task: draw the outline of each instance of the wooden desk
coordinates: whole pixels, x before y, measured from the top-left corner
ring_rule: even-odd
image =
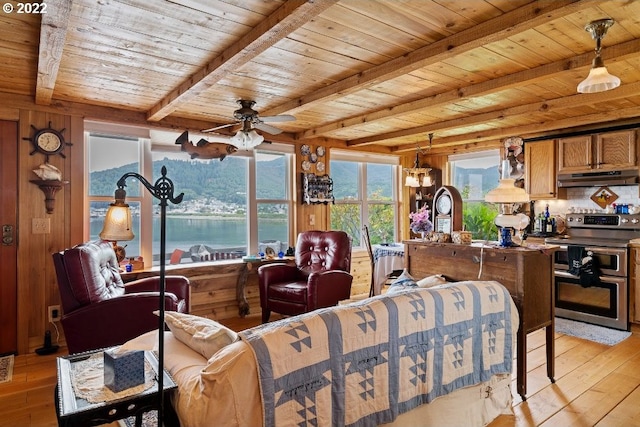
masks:
[[[551,247],[540,250],[520,247],[514,248],[484,247],[480,244],[462,245],[447,243],[435,243],[413,240],[409,240],[405,242],[405,267],[413,277],[417,279],[436,274],[442,274],[450,281],[479,280],[495,280],[505,286],[511,294],[519,313],[520,321],[517,337],[517,392],[526,400],[526,338],[528,333],[546,327],[547,375],[554,383],[554,312],[553,289],[553,254],[555,248]]]

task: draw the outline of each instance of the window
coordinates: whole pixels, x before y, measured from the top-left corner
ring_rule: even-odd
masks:
[[[118,128],[87,124],[87,141],[89,157],[88,179],[89,185],[88,203],[91,221],[90,238],[98,238],[106,209],[112,201],[117,180],[126,172],[138,172],[153,184],[160,176],[160,168],[166,165],[168,177],[174,182],[176,196],[184,192],[182,203],[176,205],[169,203],[167,207],[166,254],[168,262],[192,262],[240,258],[248,253],[258,253],[261,242],[278,242],[285,250],[290,241],[292,205],[292,178],[293,146],[272,144],[265,150],[241,151],[223,160],[193,160],[173,143],[178,135],[171,132],[152,130],[144,137],[118,136]],[[157,200],[130,177],[127,181],[127,203],[137,208],[132,211],[135,241],[120,243],[126,245],[127,256],[143,256],[145,260],[152,259],[153,263],[145,262],[146,267],[158,263],[160,248],[160,212]],[[128,158],[137,153],[135,162]],[[100,132],[91,130],[92,126],[100,128]]]
[[[126,172],[132,172],[141,173],[142,161],[142,148],[146,139],[137,136],[131,131],[132,136],[124,136],[116,133],[110,134],[99,132],[89,133],[88,166],[89,173],[88,182],[89,240],[97,240],[102,229],[105,215],[109,206],[114,200],[114,195],[117,180]],[[136,180],[131,180],[127,186],[127,202],[130,206],[132,214],[132,230],[135,236],[134,240],[127,242],[120,242],[128,254],[141,255],[141,244],[140,237],[141,233],[140,222],[141,201],[139,185],[135,185]],[[114,157],[113,153],[119,153]]]
[[[493,221],[498,213],[497,207],[484,201],[485,194],[498,185],[499,179],[498,169],[500,158],[499,149],[481,152],[449,156],[449,162],[452,184],[461,194],[463,201],[463,222],[466,230],[472,232],[474,239],[496,240],[496,228]]]
[[[372,243],[396,241],[398,234],[398,198],[397,193],[398,159],[393,156],[387,156],[338,151],[332,149],[330,167],[334,190],[335,204],[331,206],[331,228],[345,230],[352,238],[354,247],[364,246],[361,240],[362,225],[368,225]]]
[[[289,218],[292,212],[292,203],[291,154],[262,151],[256,151],[255,157],[256,165],[256,190],[258,251],[264,253],[267,247],[271,247],[277,253],[281,252],[285,253],[290,245],[289,238],[291,234]]]

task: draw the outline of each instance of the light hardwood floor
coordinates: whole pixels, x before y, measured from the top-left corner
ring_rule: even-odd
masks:
[[[582,426],[640,426],[640,335],[637,331],[628,339],[612,347],[559,334],[555,336],[556,356],[556,383],[552,385],[546,376],[544,334],[541,329],[529,335],[527,352],[528,382],[527,399],[524,403],[515,392],[515,378],[512,384],[514,396],[514,416],[501,415],[488,427],[537,426],[553,427]],[[53,396],[56,377],[56,357],[66,354],[62,348],[57,354],[48,356],[26,355],[16,356],[13,379],[10,383],[0,384],[0,427],[57,426]],[[259,324],[260,316],[253,315],[246,318],[229,319],[222,322],[236,331]]]

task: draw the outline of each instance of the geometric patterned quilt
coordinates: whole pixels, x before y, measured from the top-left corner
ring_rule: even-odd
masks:
[[[240,335],[252,348],[258,365],[265,426],[368,426],[392,421],[400,414],[461,388],[489,380],[496,373],[511,373],[513,360],[511,312],[515,307],[507,290],[496,281],[468,281],[427,289],[415,288],[280,320],[243,331]]]

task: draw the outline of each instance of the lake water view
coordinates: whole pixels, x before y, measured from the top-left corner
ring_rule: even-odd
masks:
[[[248,232],[247,217],[193,216],[168,216],[166,220],[166,251],[169,256],[175,249],[181,249],[188,254],[191,247],[202,244],[214,249],[242,250],[246,255]],[[275,240],[284,242],[288,241],[288,228],[286,219],[268,219],[261,218],[258,229],[258,234],[262,240]],[[139,236],[140,216],[132,216],[133,228],[135,236],[134,240],[119,243],[127,249],[127,256],[135,256],[139,254],[140,243]],[[153,222],[154,235],[153,240],[153,252],[154,258],[160,253],[160,218],[154,215]],[[104,217],[92,217],[90,221],[90,236],[92,240],[99,239],[99,234],[103,227]]]

